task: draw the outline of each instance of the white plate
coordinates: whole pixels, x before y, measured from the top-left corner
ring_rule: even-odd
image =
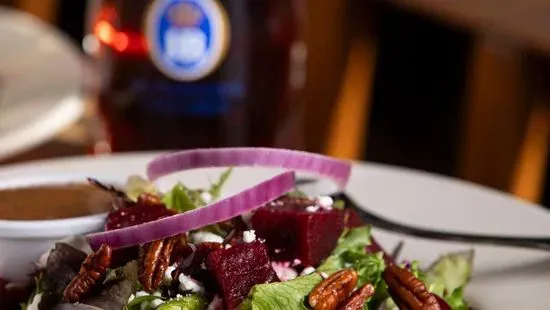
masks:
[[[427,227],[475,232],[497,233],[511,235],[527,235],[550,236],[550,214],[538,207],[516,200],[512,197],[491,190],[429,174],[372,164],[357,164],[354,168],[348,189],[354,198],[363,205],[380,214],[402,222]],[[476,309],[496,310],[511,309],[550,309],[550,253],[518,249],[484,246],[472,246],[476,251],[474,276],[466,293],[469,300]],[[38,162],[0,168],[0,187],[16,184],[42,183],[46,179],[58,180],[81,179],[90,176],[113,182],[123,182],[129,174],[144,174],[146,162],[152,157],[151,153],[141,153],[98,158],[73,158]],[[418,259],[427,264],[443,252],[468,249],[472,247],[468,244],[436,242],[403,236],[375,229],[375,235],[385,248],[391,248],[400,240],[405,240],[405,245],[402,256],[409,259]],[[266,171],[258,172],[248,169],[236,170],[228,185],[229,193],[266,175]],[[204,173],[192,172],[183,181],[198,184],[207,180]]]
[[[61,35],[57,30],[26,13],[0,7],[0,68],[0,159],[19,153],[47,140],[77,120],[84,113],[84,103],[81,97],[81,92],[83,77],[83,66],[80,54],[67,38]]]

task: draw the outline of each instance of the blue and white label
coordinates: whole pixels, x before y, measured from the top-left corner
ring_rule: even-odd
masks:
[[[153,62],[159,70],[171,78],[180,81],[194,81],[205,77],[217,69],[225,57],[229,43],[229,22],[224,8],[215,0],[155,0],[146,15],[146,37],[150,56]]]

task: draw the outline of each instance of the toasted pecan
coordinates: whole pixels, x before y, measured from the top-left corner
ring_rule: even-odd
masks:
[[[112,249],[104,243],[97,251],[88,255],[82,264],[78,273],[67,286],[64,291],[63,294],[65,300],[71,302],[78,302],[82,296],[86,294],[105,273],[108,267],[110,266],[112,257]]]
[[[145,245],[141,246],[139,250],[139,264],[138,279],[144,290],[148,292],[154,292],[160,285],[164,276],[165,271],[170,264],[173,247],[178,241],[178,236],[161,240],[157,240]]]
[[[363,309],[365,303],[368,298],[374,295],[375,291],[374,286],[370,283],[364,285],[353,292],[342,304],[338,306],[338,310],[359,310]]]
[[[310,294],[308,299],[309,303],[313,308],[315,310],[334,310],[340,304],[345,301],[349,294],[352,292],[356,285],[358,280],[358,275],[356,271],[352,269],[343,269],[333,274],[324,280],[315,287]]]
[[[392,264],[387,266],[383,274],[383,278],[387,285],[389,294],[400,309],[423,310],[442,310],[435,296],[427,290],[426,286],[407,269]]]

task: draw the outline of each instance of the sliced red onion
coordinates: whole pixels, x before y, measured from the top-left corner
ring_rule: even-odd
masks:
[[[183,213],[159,219],[154,221],[119,229],[86,235],[93,249],[97,249],[103,244],[107,244],[114,248],[126,247],[150,242],[156,240],[163,239],[219,222],[227,220],[243,213],[251,211],[277,198],[290,191],[294,188],[295,179],[295,175],[293,171],[287,171],[227,198],[213,203],[204,207]]]
[[[333,180],[341,189],[345,188],[351,172],[351,163],[333,158],[317,154],[293,150],[266,148],[248,148],[227,148],[199,149],[182,151],[161,155],[153,159],[149,164],[147,168],[147,175],[151,180],[155,180],[163,176],[180,171],[199,168],[239,166],[257,166],[287,168],[288,169],[313,173]]]

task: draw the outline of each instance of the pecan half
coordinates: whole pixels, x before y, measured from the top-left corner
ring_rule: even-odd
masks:
[[[340,310],[362,310],[366,300],[370,297],[374,295],[375,291],[373,284],[366,284],[354,291],[338,308]]]
[[[104,274],[111,263],[112,253],[112,249],[104,243],[97,251],[88,255],[82,264],[78,273],[66,287],[63,293],[64,299],[70,302],[78,302],[83,295],[85,295]]]
[[[352,269],[344,269],[335,273],[317,285],[312,291],[309,296],[308,301],[314,310],[334,310],[340,303],[344,302],[350,293],[352,292],[356,285],[358,280],[358,273]]]
[[[400,309],[423,310],[442,310],[435,296],[427,290],[426,286],[407,269],[391,264],[385,270],[382,275],[388,287],[388,292],[396,304]]]
[[[139,267],[138,278],[145,291],[152,292],[156,290],[162,281],[165,272],[170,263],[172,251],[175,245],[178,241],[178,236],[160,240],[154,241],[148,244],[141,246],[139,250]]]

